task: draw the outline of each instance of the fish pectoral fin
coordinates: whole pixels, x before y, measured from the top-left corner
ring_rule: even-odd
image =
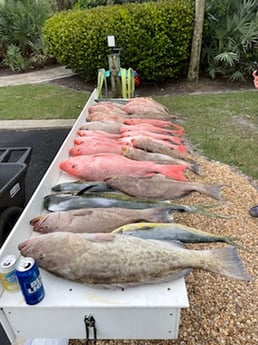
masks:
[[[110,241],[114,240],[115,236],[114,234],[108,233],[85,233],[83,234],[86,240],[94,242]]]
[[[76,195],[78,196],[82,195],[86,192],[91,190],[92,189],[97,186],[97,184],[93,184],[93,185],[88,186],[79,191]]]

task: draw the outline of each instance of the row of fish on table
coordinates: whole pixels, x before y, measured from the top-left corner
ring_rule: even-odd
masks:
[[[186,168],[194,174],[200,174],[200,166],[188,154],[188,148],[184,141],[185,135],[184,129],[168,111],[164,106],[150,97],[138,97],[122,102],[118,100],[98,100],[88,108],[87,119],[77,132],[68,158],[61,162],[60,169],[66,174],[75,178],[75,182],[65,182],[52,187],[52,193],[45,196],[43,203],[45,212],[30,220],[33,231],[41,233],[18,245],[23,256],[32,256],[38,263],[40,267],[58,276],[97,287],[116,288],[158,283],[173,280],[186,275],[194,269],[203,269],[241,280],[253,280],[246,271],[236,249],[242,247],[232,238],[209,233],[174,222],[173,212],[195,212],[210,215],[205,207],[176,204],[172,201],[194,192],[198,192],[210,198],[220,200],[220,185],[191,182],[185,173]],[[230,246],[201,250],[186,249],[184,243],[199,243],[202,242],[224,242]]]

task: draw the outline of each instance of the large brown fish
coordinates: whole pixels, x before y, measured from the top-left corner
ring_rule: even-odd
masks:
[[[220,193],[220,185],[214,184],[200,183],[187,181],[185,182],[176,181],[172,179],[169,179],[159,173],[154,176],[150,177],[125,176],[119,175],[115,176],[105,179],[106,183],[113,188],[123,192],[129,195],[139,198],[144,198],[158,200],[171,200],[181,198],[193,192],[198,192],[200,193],[218,200],[221,198]]]
[[[188,250],[171,243],[154,240],[146,240],[130,236],[100,233],[96,234],[81,234],[57,232],[34,237],[20,244],[18,248],[23,256],[33,257],[40,267],[58,276],[70,280],[92,285],[96,287],[115,288],[170,281],[186,274],[192,269],[202,269],[240,280],[252,280],[251,276],[245,271],[243,264],[235,248],[231,247],[219,248],[208,250]]]
[[[116,228],[129,223],[140,222],[144,221],[147,222],[165,222],[163,223],[173,222],[173,216],[170,208],[153,208],[138,210],[134,209],[118,208],[110,207],[112,208],[90,208],[57,212],[53,212],[48,214],[43,214],[31,220],[30,223],[33,227],[34,232],[46,233],[60,231],[81,233],[90,232],[94,233],[99,232],[111,232]]]

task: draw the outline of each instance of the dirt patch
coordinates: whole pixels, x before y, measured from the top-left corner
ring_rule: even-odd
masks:
[[[137,87],[135,92],[137,96],[159,96],[187,94],[198,93],[217,93],[233,91],[250,90],[255,90],[253,86],[252,81],[244,82],[234,82],[223,79],[212,80],[206,77],[201,77],[198,82],[190,82],[183,79],[179,81],[173,82],[160,83],[150,82],[143,82]],[[54,80],[49,83],[84,91],[92,92],[96,86],[96,83],[90,83],[86,82],[79,76],[75,75],[75,76]]]

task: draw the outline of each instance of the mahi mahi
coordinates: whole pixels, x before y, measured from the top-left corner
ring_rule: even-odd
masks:
[[[86,188],[86,191],[81,191],[75,195],[71,193],[60,193],[45,195],[43,205],[44,209],[51,212],[63,211],[75,209],[90,208],[108,208],[113,207],[135,209],[141,209],[163,207],[169,207],[172,212],[178,212],[183,213],[185,212],[202,214],[207,216],[226,219],[230,216],[226,216],[215,214],[207,210],[207,208],[214,207],[214,205],[183,205],[171,203],[170,201],[162,201],[150,199],[139,199],[122,193],[110,192],[92,192]]]
[[[171,224],[165,223],[160,223],[141,222],[137,223],[126,224],[112,231],[112,232],[129,236],[133,236],[145,239],[149,239],[169,241],[179,241],[185,243],[202,243],[223,242],[237,247],[243,249],[247,250],[242,246],[235,242],[238,238],[227,236],[223,236],[214,234],[190,227],[182,224],[176,223]]]
[[[55,185],[51,188],[52,191],[59,192],[82,192],[89,189],[93,192],[106,192],[113,191],[115,190],[104,182],[91,181],[87,181],[77,180],[78,181],[69,182],[65,182]]]
[[[193,269],[202,269],[240,280],[252,280],[251,276],[246,271],[235,247],[218,248],[207,250],[190,250],[166,241],[147,240],[134,237],[108,233],[86,234],[80,234],[61,232],[57,232],[33,237],[18,246],[22,256],[33,257],[40,267],[55,275],[65,279],[104,288],[117,288],[170,281],[185,275]]]

